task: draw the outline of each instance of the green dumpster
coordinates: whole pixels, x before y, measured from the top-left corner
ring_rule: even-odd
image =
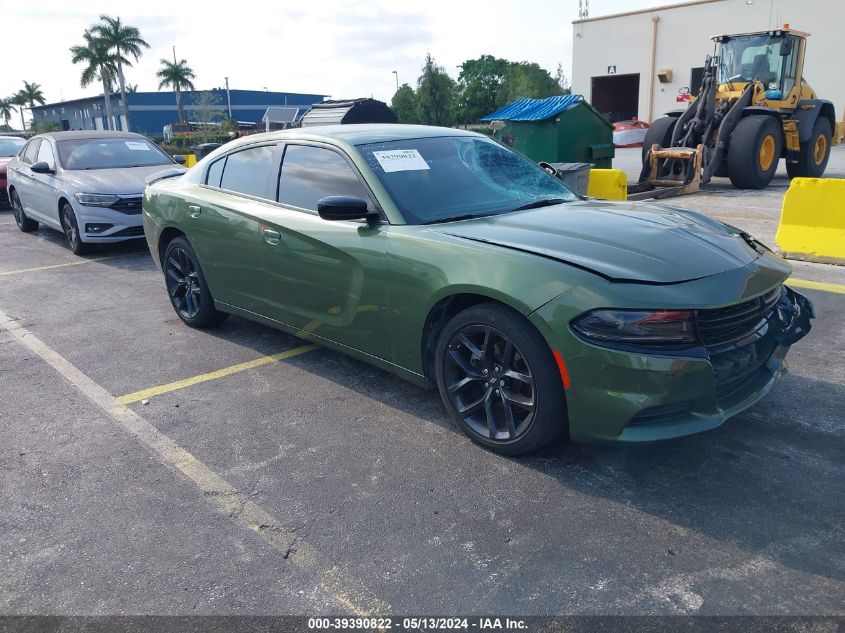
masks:
[[[494,137],[538,162],[559,163],[590,163],[599,168],[610,168],[614,157],[613,130],[612,125],[580,95],[565,95],[539,99],[519,99],[480,119],[495,128]]]

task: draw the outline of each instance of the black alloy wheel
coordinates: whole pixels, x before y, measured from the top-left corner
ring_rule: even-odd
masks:
[[[39,225],[37,221],[32,220],[27,217],[23,209],[22,204],[16,191],[12,190],[10,194],[10,201],[12,208],[15,221],[19,229],[23,232],[32,232],[38,229]]]
[[[92,245],[82,241],[78,224],[74,211],[69,203],[65,203],[62,207],[62,225],[64,229],[66,239],[69,246],[74,254],[81,255],[88,253],[92,250]]]
[[[227,318],[228,314],[216,310],[213,300],[195,253],[186,239],[178,236],[167,245],[163,259],[163,266],[168,294],[173,308],[185,323],[193,327],[202,328],[217,325]]]
[[[180,317],[187,320],[195,319],[199,313],[203,302],[202,290],[200,285],[196,267],[192,259],[183,248],[173,248],[169,254],[166,264],[166,275],[168,290],[173,305]]]
[[[533,420],[535,405],[536,384],[530,368],[514,342],[504,333],[488,325],[474,324],[463,327],[449,340],[444,377],[447,391],[456,410],[470,428],[481,436],[491,440],[514,440],[525,432]]]
[[[496,452],[509,455],[519,455],[533,451],[550,442],[564,432],[567,426],[566,407],[561,374],[549,345],[533,325],[518,312],[502,304],[485,303],[468,308],[451,318],[441,331],[435,352],[436,381],[445,406],[461,430],[474,441]]]

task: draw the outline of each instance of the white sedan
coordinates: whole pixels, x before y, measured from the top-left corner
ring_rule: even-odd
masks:
[[[71,250],[77,254],[87,253],[95,243],[111,243],[144,237],[141,215],[141,202],[147,176],[167,168],[179,167],[175,160],[142,135],[122,132],[88,131],[44,133],[33,137],[8,166],[8,191],[16,222],[21,231],[32,232],[42,224],[64,233]]]

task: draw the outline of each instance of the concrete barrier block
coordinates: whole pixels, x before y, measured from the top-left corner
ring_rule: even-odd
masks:
[[[830,263],[845,264],[845,179],[809,178],[794,178],[783,200],[782,212],[776,238],[777,245],[786,257],[801,260]]]
[[[627,177],[625,171],[618,169],[591,169],[589,179],[587,190],[587,195],[596,198],[610,200],[627,200]]]

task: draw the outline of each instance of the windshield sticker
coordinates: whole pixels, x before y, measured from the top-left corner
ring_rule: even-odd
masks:
[[[408,149],[406,150],[372,151],[373,155],[381,166],[385,173],[404,171],[429,170],[429,166],[421,155],[417,149]]]
[[[131,150],[140,151],[150,151],[150,147],[144,142],[132,141],[125,141],[125,145]]]

